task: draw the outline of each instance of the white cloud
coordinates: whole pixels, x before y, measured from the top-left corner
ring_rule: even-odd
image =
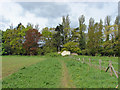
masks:
[[[34,14],[27,11],[28,12],[24,12],[24,8],[23,8],[18,4],[14,2],[8,2],[10,3],[6,2],[8,3],[0,3],[0,12],[3,12],[1,13],[0,14],[1,18],[3,18],[4,16],[4,19],[11,21],[7,23],[5,21],[4,23],[2,19],[1,19],[2,21],[0,22],[2,25],[1,29],[5,28],[3,29],[6,30],[4,29],[9,28],[9,25],[13,24],[14,27],[18,25],[20,22],[24,25],[27,25],[28,22],[33,24],[36,25],[34,24],[39,24],[41,26],[40,29],[46,26],[47,22],[48,22],[46,18],[44,18],[36,17]]]
[[[48,22],[49,21],[45,18],[36,17],[35,15],[29,12],[26,12],[24,17],[23,18],[22,16],[20,20],[23,25],[27,25],[28,22],[35,25],[38,24],[40,25],[40,30],[45,27],[46,27],[46,26]]]
[[[20,5],[16,4],[16,3],[10,2],[10,3],[7,2],[7,3],[0,3],[0,12],[2,12],[2,13],[0,13],[0,16],[3,16],[1,17],[2,19],[1,19],[2,21],[1,21],[4,27],[5,26],[5,28],[8,28],[9,26],[6,26],[5,24],[9,24],[10,25],[12,22],[14,25],[15,23],[17,23],[18,20],[18,17],[20,17],[22,15],[23,10]],[[7,22],[7,23],[3,22],[3,20],[2,20],[3,18],[10,21],[10,22]],[[14,23],[13,23],[14,22]]]
[[[118,8],[117,3],[107,3],[103,4],[103,6],[104,7],[100,8],[90,7],[92,8],[88,7],[87,12],[88,15],[87,16],[89,15],[89,17],[93,17],[97,23],[98,22],[100,21],[98,20],[102,19],[104,22],[105,17],[108,15],[110,15],[112,17],[112,22],[114,22],[114,18],[113,17],[117,16],[118,15],[117,11],[118,13],[117,8]]]
[[[73,4],[69,3],[69,7],[71,8],[71,11],[69,15],[70,15],[71,25],[71,26],[76,27],[79,25],[78,18],[82,15],[84,15],[86,20],[85,22],[88,26],[89,22],[89,20],[91,17],[94,18],[95,22],[99,22],[101,18],[103,21],[103,23],[105,18],[108,14],[109,16],[110,14],[112,21],[111,21],[113,25],[115,18],[118,14],[118,10],[117,12],[118,8],[118,4],[114,2],[115,3],[102,3],[102,4],[100,3],[102,6],[100,6],[99,3],[95,3],[94,2],[92,3],[87,4],[89,3],[71,3]],[[97,6],[98,4],[99,6]],[[94,5],[91,5],[92,4]]]
[[[69,3],[69,8],[71,8],[71,12],[69,13],[71,24],[71,26],[76,27],[78,26],[78,19],[81,15],[85,15],[86,17],[86,9],[87,5],[84,3],[71,3],[73,4]],[[76,24],[77,24],[77,25],[76,26]]]
[[[20,22],[25,26],[26,26],[28,22],[33,24],[36,25],[34,24],[39,24],[40,28],[40,30],[45,27],[47,26],[50,27],[55,27],[62,22],[62,16],[60,17],[54,18],[52,19],[44,17],[36,16],[36,14],[25,10],[20,4],[13,2],[6,3],[5,2],[1,3],[0,4],[0,13],[1,11],[0,16],[2,21],[0,21],[1,26],[0,26],[2,30],[10,27],[8,26],[12,24],[14,25],[14,27],[18,25]],[[87,25],[89,22],[89,18],[92,17],[98,22],[101,18],[104,22],[104,18],[108,15],[112,16],[112,22],[114,21],[115,17],[116,16],[118,11],[117,12],[118,7],[117,5],[119,4],[115,3],[111,2],[113,3],[103,3],[102,7],[100,3],[100,6],[98,2],[98,4],[91,3],[95,5],[91,5],[90,3],[63,3],[69,6],[70,10],[68,13],[70,17],[71,25],[73,27],[78,27],[78,19],[82,14],[85,15],[86,23]],[[4,19],[9,22],[4,22],[4,20],[2,19]],[[49,8],[48,6],[48,10],[49,12]],[[99,5],[100,7],[96,6]],[[35,11],[38,12],[40,11]],[[58,11],[53,11],[56,12]],[[40,10],[39,8],[38,10]]]

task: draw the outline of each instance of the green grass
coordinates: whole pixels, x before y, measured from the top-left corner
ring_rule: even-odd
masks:
[[[89,58],[91,58],[91,63],[95,65],[99,65],[99,61],[101,58],[101,64],[102,66],[107,68],[110,60],[111,62],[112,60],[112,64],[115,70],[118,71],[118,57],[110,57],[102,56],[104,57],[94,56],[76,56],[73,58],[77,58],[75,59],[80,58],[82,61],[84,57],[84,60],[87,62],[89,62]]]
[[[61,74],[61,65],[59,61],[57,60],[55,59],[57,58],[49,58],[49,60],[45,60],[38,63],[27,68],[28,67],[24,67],[17,72],[8,77],[3,80],[3,88],[50,88],[59,87]]]
[[[15,72],[17,72],[20,68],[29,66],[36,63],[40,62],[40,61],[45,59],[42,57],[39,58],[38,56],[2,56],[2,76],[3,78]]]
[[[2,69],[3,67],[3,74],[4,76],[2,84],[3,84],[2,87],[5,88],[46,88],[58,88],[61,86],[62,70],[63,68],[61,64],[60,60],[63,60],[66,64],[70,78],[69,82],[71,82],[78,88],[115,88],[118,83],[118,81],[115,75],[113,73],[113,76],[110,76],[109,72],[106,72],[102,70],[97,69],[86,64],[82,64],[81,62],[76,60],[76,58],[80,58],[82,59],[84,57],[85,61],[89,62],[89,58],[91,58],[92,62],[92,64],[95,64],[99,65],[99,59],[103,60],[101,61],[106,61],[104,64],[102,63],[106,68],[108,65],[109,60],[116,63],[118,62],[118,58],[116,57],[100,57],[84,56],[69,56],[65,57],[59,56],[54,57],[48,56],[3,56],[2,62],[3,64]],[[113,64],[115,70],[119,70],[118,69],[117,65]]]
[[[86,64],[83,64],[79,61],[73,60],[67,59],[69,60],[65,60],[66,63],[69,70],[69,74],[71,75],[72,81],[76,86],[78,88],[115,88],[117,86],[118,82],[118,80],[115,76],[114,74],[112,77],[111,77],[109,73],[102,70],[102,71],[98,69],[93,68],[95,67],[90,67],[90,66]]]

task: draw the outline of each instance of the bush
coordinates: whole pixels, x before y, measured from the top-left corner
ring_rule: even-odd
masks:
[[[43,46],[43,47],[38,49],[38,55],[45,55],[49,53],[56,52],[56,48],[52,47]]]
[[[101,56],[103,54],[97,53],[96,52],[95,56]]]
[[[61,52],[65,51],[69,51],[68,50],[67,48],[62,48]]]
[[[82,50],[82,55],[88,55],[88,50],[86,49],[84,50]]]
[[[61,51],[65,51],[64,50],[66,51],[70,51],[71,53],[75,53],[82,54],[81,50],[78,46],[78,43],[74,42],[69,42],[63,45],[64,47],[64,49],[63,47]]]
[[[65,49],[66,48],[69,50],[71,50],[71,48],[75,48],[78,47],[79,44],[75,42],[69,42],[63,45]]]
[[[45,54],[48,56],[55,57],[61,56],[61,55],[55,52],[51,52],[53,53],[49,53]]]
[[[76,53],[80,55],[82,54],[82,50],[81,52],[80,48],[76,47],[72,48],[71,47],[71,52],[74,53]]]

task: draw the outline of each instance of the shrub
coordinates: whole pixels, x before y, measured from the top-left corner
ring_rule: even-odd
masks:
[[[84,50],[82,50],[82,55],[88,55],[88,50],[86,49]]]
[[[72,53],[75,53],[82,54],[81,50],[78,46],[79,44],[75,42],[69,42],[63,45],[64,47],[64,49],[63,47],[61,51],[65,51],[63,50],[69,51]]]
[[[101,56],[103,54],[97,53],[96,52],[95,56]]]
[[[43,46],[43,47],[38,49],[38,55],[45,55],[49,53],[56,52],[56,48],[52,47]]]
[[[67,48],[62,48],[61,52],[65,51],[69,51],[68,50]]]
[[[79,44],[75,42],[69,42],[63,45],[65,49],[66,47],[68,50],[72,50],[70,49],[72,48],[78,47]]]
[[[76,53],[80,55],[81,54],[83,53],[81,52],[80,48],[76,47],[72,48],[71,47],[71,51],[72,53]]]
[[[48,56],[55,57],[61,56],[61,55],[55,52],[51,52],[53,53],[49,53],[45,54]]]

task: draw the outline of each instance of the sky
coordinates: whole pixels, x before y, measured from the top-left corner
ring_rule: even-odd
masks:
[[[0,29],[5,30],[10,27],[11,23],[15,28],[19,23],[21,23],[25,26],[29,23],[33,24],[34,25],[39,24],[39,31],[40,31],[45,27],[55,27],[60,24],[62,23],[62,16],[64,16],[69,15],[70,21],[71,22],[70,25],[71,28],[75,28],[79,26],[79,23],[78,18],[82,15],[86,16],[85,17],[85,22],[88,26],[89,20],[91,17],[94,18],[95,22],[99,22],[100,19],[102,19],[104,23],[105,16],[110,15],[112,20],[111,24],[113,24],[115,19],[118,14],[118,2],[0,2]]]

